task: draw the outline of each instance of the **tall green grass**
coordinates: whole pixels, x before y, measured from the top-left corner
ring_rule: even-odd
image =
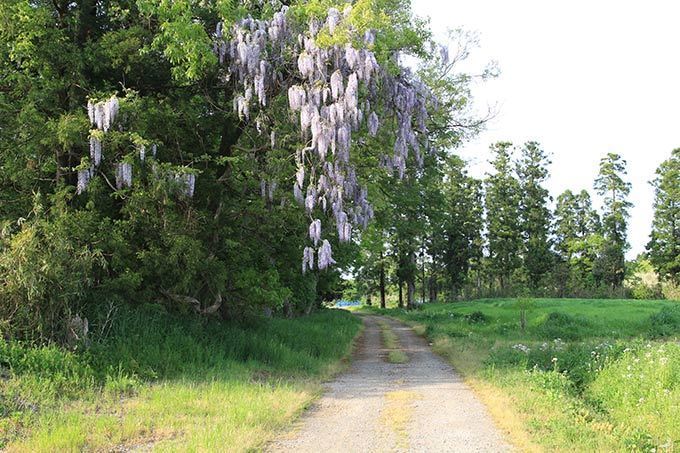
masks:
[[[381,312],[420,326],[420,330],[432,340],[437,351],[444,355],[469,378],[498,393],[505,400],[510,401],[534,444],[551,451],[675,451],[680,444],[680,303],[670,301],[534,299],[528,303],[510,299],[490,299],[463,303],[426,305],[420,310],[409,312],[393,309]],[[520,314],[522,308],[526,310],[526,327],[521,329]]]
[[[148,307],[140,311],[121,314],[107,336],[80,353],[70,352],[55,346],[34,347],[27,344],[0,341],[0,447],[23,451],[109,449],[118,446],[161,446],[165,449],[207,448],[213,444],[238,450],[256,447],[298,413],[315,396],[317,382],[337,369],[340,359],[347,355],[361,322],[345,311],[326,310],[301,319],[258,319],[245,325],[186,319],[170,315],[158,307]]]

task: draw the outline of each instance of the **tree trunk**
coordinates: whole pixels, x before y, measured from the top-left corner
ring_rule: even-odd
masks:
[[[284,315],[286,318],[292,318],[294,314],[293,305],[290,301],[286,300],[284,303],[283,307]]]
[[[426,282],[425,275],[425,265],[424,260],[423,258],[422,269],[422,276],[421,278],[422,282],[421,295],[421,303],[425,303]]]
[[[381,249],[380,254],[380,258],[381,262],[380,267],[380,307],[384,309],[386,306],[386,299],[385,276],[385,270],[384,268],[383,253]]]
[[[403,308],[404,307],[403,300],[403,281],[400,279],[398,283],[399,289],[399,293],[398,306],[399,308]]]
[[[408,279],[407,284],[407,308],[410,309],[414,309],[415,307],[415,301],[414,299],[416,290],[415,285],[415,277],[412,277]]]
[[[429,279],[429,302],[432,303],[436,301],[437,299],[437,288],[436,277],[432,274]]]

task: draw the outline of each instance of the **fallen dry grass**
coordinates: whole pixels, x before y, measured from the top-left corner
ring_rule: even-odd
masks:
[[[395,434],[397,444],[397,448],[407,450],[409,449],[408,435],[407,428],[412,419],[414,410],[413,405],[416,400],[420,397],[418,392],[399,390],[386,393],[386,403],[381,413],[380,420],[381,424]]]

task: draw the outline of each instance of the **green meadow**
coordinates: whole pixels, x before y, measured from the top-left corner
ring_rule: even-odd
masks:
[[[676,451],[680,443],[680,303],[667,301],[549,299],[491,299],[447,304],[424,304],[421,309],[409,312],[400,309],[370,310],[392,316],[416,326],[418,332],[428,337],[436,351],[446,357],[464,376],[486,403],[497,423],[521,450],[578,451]]]

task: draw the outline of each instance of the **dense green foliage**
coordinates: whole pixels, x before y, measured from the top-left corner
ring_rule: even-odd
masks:
[[[550,157],[537,143],[529,141],[519,148],[505,141],[492,145],[491,171],[481,180],[469,176],[466,163],[455,156],[449,156],[441,161],[425,160],[423,169],[416,175],[419,187],[406,183],[394,185],[388,199],[390,204],[377,206],[378,216],[374,232],[364,237],[361,244],[366,257],[380,257],[361,261],[353,296],[371,295],[379,290],[381,301],[396,297],[402,302],[402,283],[407,282],[408,305],[413,306],[412,295],[423,301],[443,301],[484,296],[539,295],[565,297],[591,297],[678,298],[675,270],[678,255],[676,193],[679,184],[676,156],[663,163],[654,182],[657,195],[654,227],[648,253],[626,263],[625,254],[629,247],[627,237],[630,183],[625,181],[626,162],[614,153],[603,156],[594,187],[602,202],[600,213],[595,209],[589,192],[566,190],[553,202],[544,184],[550,173]],[[650,259],[658,275],[649,265]]]
[[[240,411],[257,410],[258,424],[267,425],[267,416],[273,420],[281,415],[271,404],[269,396],[285,398],[296,389],[295,380],[305,380],[326,375],[339,359],[348,354],[351,343],[359,329],[360,321],[345,311],[328,310],[297,320],[273,319],[253,320],[245,325],[196,320],[171,314],[152,306],[122,313],[106,337],[92,344],[86,353],[73,353],[54,346],[34,347],[18,342],[0,342],[0,447],[29,434],[29,446],[32,433],[46,437],[42,449],[49,451],[62,443],[75,450],[91,448],[110,449],[117,440],[143,438],[156,431],[181,443],[190,441],[193,434],[179,426],[175,435],[169,436],[162,421],[153,421],[154,414],[123,413],[124,425],[106,420],[105,411],[86,409],[93,406],[117,408],[122,396],[132,402],[145,398],[159,399],[156,411],[171,411],[180,421],[193,412],[191,399],[178,404],[164,391],[166,387],[178,392],[195,391],[191,398],[200,401],[200,392],[214,393],[209,386],[218,386],[222,396],[215,395],[217,404],[230,392],[240,391],[239,405],[226,412],[222,406],[213,409],[237,415]],[[218,428],[226,433],[241,429],[247,434],[247,418],[237,418]],[[71,408],[76,402],[87,408],[75,417]],[[200,424],[210,423],[210,418],[198,412],[196,421]],[[292,410],[296,412],[304,401],[296,401]],[[268,403],[261,408],[259,402],[263,397]],[[133,427],[130,433],[123,432],[128,425]],[[101,430],[107,430],[109,437],[101,436]],[[200,443],[205,449],[211,443]],[[98,428],[92,430],[93,421]]]
[[[616,154],[610,153],[605,157],[601,159],[599,174],[594,186],[598,194],[604,197],[604,211],[602,217],[602,226],[603,246],[594,273],[597,279],[614,288],[621,285],[625,277],[625,252],[629,247],[627,240],[627,221],[629,217],[628,209],[633,205],[627,199],[631,185],[623,179],[626,173],[626,161]]]
[[[679,442],[680,424],[680,347],[673,341],[680,337],[680,308],[676,302],[619,300],[533,299],[529,305],[510,299],[493,299],[451,304],[427,304],[421,310],[409,311],[394,309],[379,311],[418,325],[434,344],[434,348],[451,360],[454,366],[474,382],[481,382],[498,392],[520,416],[534,443],[550,450],[604,451],[666,449],[672,450]],[[523,330],[520,323],[522,306],[526,308],[527,324]]]
[[[146,0],[78,1],[10,1],[0,11],[0,330],[5,336],[69,342],[70,319],[88,319],[90,333],[100,331],[109,320],[105,315],[125,305],[160,304],[175,312],[193,312],[230,319],[264,311],[291,315],[308,312],[341,290],[340,272],[352,264],[356,251],[352,245],[338,244],[331,233],[334,226],[325,212],[308,213],[294,201],[292,186],[296,175],[296,152],[308,145],[288,107],[287,88],[301,79],[295,61],[279,61],[276,84],[267,85],[267,106],[252,106],[251,116],[235,111],[245,95],[232,67],[221,65],[213,47],[217,22],[223,21],[222,34],[232,33],[231,25],[244,18],[269,19],[289,3],[285,16],[290,31],[305,33],[311,20],[324,20],[331,6],[346,7],[344,2],[240,2],[236,0],[155,2]],[[443,145],[461,140],[465,133],[454,131],[469,98],[469,78],[458,76],[430,38],[425,22],[412,16],[408,0],[359,0],[345,13],[346,23],[333,36],[326,31],[317,36],[318,45],[331,46],[347,43],[370,47],[387,74],[409,73],[398,64],[398,54],[412,55],[422,62],[424,80],[440,95],[442,110],[431,127],[433,139]],[[400,179],[376,165],[383,149],[394,145],[394,123],[386,113],[376,138],[357,130],[352,140],[358,149],[351,157],[359,182],[369,185],[369,196]],[[338,267],[302,274],[300,264],[312,214],[323,221]],[[116,95],[120,110],[110,128],[88,126],[88,104],[106,100]],[[101,147],[101,164],[88,147],[88,141]],[[374,34],[370,42],[357,42],[366,31]],[[423,154],[409,156],[408,168]],[[123,164],[128,179],[119,176]],[[411,179],[403,184],[418,187]],[[413,253],[403,247],[404,257]],[[191,190],[183,186],[191,179]]]
[[[512,144],[508,142],[501,142],[492,146],[492,150],[495,154],[492,163],[495,172],[486,178],[486,208],[487,214],[489,267],[495,279],[497,279],[500,290],[504,292],[510,284],[511,278],[521,264],[521,256],[522,242],[520,220],[521,189],[519,181],[512,172],[511,149]]]
[[[529,287],[534,290],[540,286],[544,278],[553,264],[550,239],[550,220],[551,214],[548,206],[549,198],[548,191],[542,186],[548,175],[547,167],[550,163],[546,154],[536,142],[527,142],[522,149],[516,172],[519,178],[521,193],[520,214],[522,238],[524,244],[522,252],[524,267],[527,273]]]
[[[662,163],[656,171],[657,176],[652,183],[655,190],[655,200],[654,205],[655,211],[652,228],[651,239],[648,245],[649,257],[661,278],[670,280],[680,285],[680,149],[675,149],[670,158]]]

